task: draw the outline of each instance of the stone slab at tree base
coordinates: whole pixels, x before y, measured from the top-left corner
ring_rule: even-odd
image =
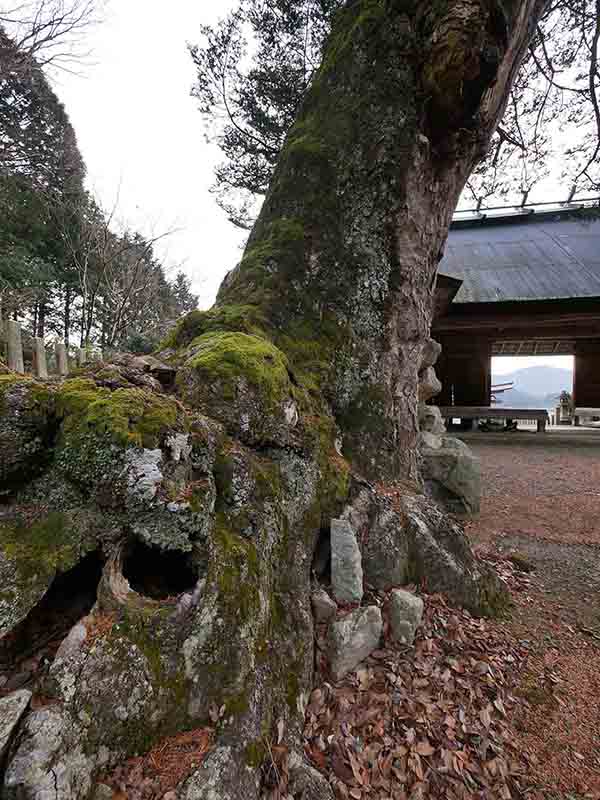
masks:
[[[448,436],[442,436],[440,447],[430,447],[422,438],[420,451],[422,474],[427,493],[450,512],[461,514],[474,514],[479,512],[481,497],[481,471],[479,461],[465,443],[458,439]]]
[[[467,538],[460,524],[446,514],[438,504],[428,496],[409,493],[382,494],[363,484],[353,487],[353,499],[343,512],[343,516],[359,534],[363,543],[362,560],[366,583],[383,592],[410,583],[423,585],[428,592],[441,592],[446,594],[452,603],[466,608],[476,615],[495,615],[508,604],[508,593],[493,572],[475,558]]]
[[[345,519],[332,519],[331,524],[331,575],[333,594],[338,603],[359,603],[363,596],[363,573],[360,549],[352,526]]]
[[[446,433],[446,429],[439,407],[422,403],[419,406],[419,430],[423,433],[429,433],[438,436],[442,435]]]
[[[424,608],[423,600],[413,593],[400,589],[395,589],[391,591],[390,602],[390,631],[392,640],[402,644],[409,645],[413,643],[416,631],[422,620]]]
[[[328,636],[328,646],[331,672],[334,680],[340,680],[373,652],[379,645],[383,628],[383,623],[380,609],[375,606],[370,606],[351,612],[345,617],[331,624]]]
[[[319,587],[312,591],[311,602],[314,619],[317,624],[327,623],[335,617],[337,610],[337,605],[335,602],[324,589]]]

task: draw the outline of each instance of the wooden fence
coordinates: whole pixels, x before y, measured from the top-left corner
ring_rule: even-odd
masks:
[[[24,374],[26,373],[21,327],[18,322],[11,320],[6,320],[3,338],[6,346],[7,367],[13,372]],[[32,371],[37,377],[46,378],[50,375],[48,367],[49,361],[47,348],[43,339],[35,337],[32,340]],[[65,343],[59,341],[53,344],[55,373],[61,376],[67,376],[70,371],[68,350]],[[75,358],[77,366],[81,366],[89,360],[90,353],[84,347],[76,350]],[[95,353],[95,358],[101,358],[101,354]]]

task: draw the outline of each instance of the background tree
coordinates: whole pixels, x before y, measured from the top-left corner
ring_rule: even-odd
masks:
[[[152,248],[163,235],[148,239],[133,231],[117,231],[115,208],[105,213],[84,188],[85,168],[68,115],[53,90],[36,54],[44,53],[46,67],[60,56],[59,44],[89,23],[92,3],[66,3],[55,0],[42,0],[34,6],[26,4],[14,10],[12,18],[21,20],[19,41],[0,28],[0,296],[3,316],[19,316],[32,336],[58,335],[68,343],[76,336],[81,347],[95,343],[108,348],[139,345],[151,350],[165,333],[165,324],[196,305],[197,300],[180,274],[172,285]]]
[[[78,64],[88,55],[85,45],[87,30],[98,21],[100,14],[100,2],[96,0],[24,0],[20,2],[16,1],[0,11],[0,26],[7,31],[15,46],[10,55],[10,69],[24,73],[50,67],[69,69]]]
[[[240,0],[233,10],[215,26],[202,27],[200,44],[189,48],[198,73],[193,92],[205,121],[208,138],[218,144],[225,158],[216,170],[213,190],[219,203],[234,224],[250,228],[270,180],[284,138],[321,61],[323,43],[342,0]],[[564,197],[600,191],[600,125],[598,45],[600,33],[600,4],[595,0],[557,0],[549,3],[538,23],[514,85],[504,118],[488,149],[488,153],[471,178],[464,199],[467,204],[481,206],[505,201],[509,196],[512,202],[526,200],[536,185],[552,171],[554,179],[565,181]]]

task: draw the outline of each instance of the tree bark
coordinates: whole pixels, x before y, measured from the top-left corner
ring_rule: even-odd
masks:
[[[491,610],[500,593],[477,563],[462,532],[424,498],[410,497],[405,484],[419,482],[416,450],[418,377],[429,341],[435,275],[457,198],[472,166],[484,151],[503,111],[513,76],[544,3],[539,0],[354,0],[339,12],[321,67],[285,145],[269,191],[241,263],[224,279],[215,308],[186,316],[168,339],[157,375],[174,374],[173,392],[183,401],[168,408],[166,436],[154,399],[138,388],[130,398],[152,412],[150,425],[137,405],[124,421],[101,391],[108,413],[88,415],[83,442],[96,441],[103,458],[102,439],[93,439],[96,424],[105,435],[117,417],[121,442],[128,442],[139,413],[145,429],[163,431],[144,447],[121,453],[115,443],[93,471],[74,445],[60,464],[64,479],[86,477],[89,498],[104,497],[110,484],[110,508],[118,508],[128,483],[107,478],[108,464],[125,459],[160,483],[150,505],[142,505],[144,535],[164,549],[192,548],[204,572],[184,608],[146,616],[121,573],[126,543],[114,551],[100,585],[99,608],[129,622],[100,642],[92,657],[75,649],[52,667],[59,705],[35,711],[7,774],[8,797],[42,800],[59,775],[73,775],[73,789],[52,790],[59,800],[84,800],[100,766],[94,753],[105,749],[102,765],[174,730],[198,726],[211,717],[218,728],[215,748],[178,794],[184,800],[258,798],[261,781],[260,769],[273,739],[283,734],[290,751],[290,782],[297,800],[331,799],[330,788],[299,759],[304,709],[313,683],[314,645],[310,598],[313,555],[320,535],[338,516],[367,528],[370,540],[362,560],[405,550],[405,578],[448,594],[477,613]],[[33,754],[49,746],[53,748],[43,780],[27,770]],[[192,531],[173,527],[187,505],[201,520]],[[401,492],[378,492],[374,484],[404,483],[403,505],[390,500]],[[60,406],[73,415],[95,392],[87,383],[83,399]],[[113,714],[135,699],[127,726]],[[82,345],[93,303],[84,295]],[[81,740],[91,755],[73,757],[74,743]],[[77,429],[76,421],[62,419],[64,438]],[[142,536],[128,517],[128,536]],[[135,471],[134,492],[146,484]]]
[[[297,374],[315,373],[314,350],[319,349],[319,387],[330,402],[343,437],[343,451],[365,475],[375,478],[418,480],[416,390],[421,351],[429,335],[436,271],[457,199],[474,164],[481,157],[504,110],[511,82],[544,3],[539,1],[464,0],[438,3],[350,1],[338,17],[320,71],[286,142],[269,191],[241,262],[223,284],[216,305],[244,304],[266,323],[268,333],[288,356]]]

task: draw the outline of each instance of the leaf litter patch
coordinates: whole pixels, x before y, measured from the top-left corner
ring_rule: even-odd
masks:
[[[175,797],[175,789],[200,766],[212,744],[213,732],[211,728],[199,728],[166,738],[159,742],[145,755],[129,759],[116,767],[111,773],[102,777],[98,783],[106,785],[113,790],[113,800],[157,800],[166,796]]]
[[[418,800],[422,798],[444,798],[462,800],[468,798],[511,798],[520,796],[526,785],[526,765],[515,746],[511,720],[519,699],[514,692],[516,678],[528,653],[499,622],[473,618],[468,612],[450,608],[440,595],[424,595],[426,611],[413,648],[384,647],[337,684],[324,683],[313,691],[306,713],[305,752],[311,763],[328,778],[337,799]],[[502,572],[509,581],[515,573],[509,563]]]

